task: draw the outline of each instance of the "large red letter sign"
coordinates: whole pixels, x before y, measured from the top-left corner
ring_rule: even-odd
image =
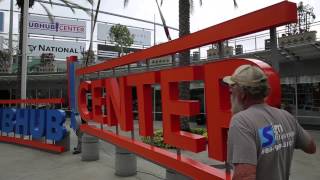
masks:
[[[227,86],[222,83],[222,79],[224,76],[231,75],[238,66],[245,64],[250,64],[255,65],[259,67],[267,74],[268,78],[269,85],[271,89],[267,102],[271,105],[275,106],[279,106],[280,102],[280,84],[278,75],[272,69],[269,65],[260,61],[250,61],[242,59],[235,59],[231,60],[219,61],[207,64],[204,66],[205,72],[205,95],[207,118],[208,142],[208,147],[209,157],[222,161],[226,161],[226,152],[227,130],[229,126],[231,116],[230,107],[230,98],[228,93]]]
[[[206,150],[207,141],[205,137],[182,131],[180,127],[180,116],[196,116],[200,111],[200,105],[199,101],[183,100],[179,99],[179,91],[178,84],[183,81],[193,81],[197,80],[204,81],[206,114],[208,137],[208,152],[210,158],[226,161],[226,151],[227,133],[231,116],[229,87],[220,81],[224,76],[231,75],[236,68],[243,64],[251,64],[259,67],[267,74],[271,91],[265,102],[273,106],[280,106],[280,81],[278,75],[264,62],[245,59],[225,59],[218,61],[209,61],[199,66],[180,67],[152,72],[145,72],[118,77],[112,77],[103,80],[106,91],[106,97],[102,97],[97,88],[101,87],[101,83],[82,82],[79,88],[79,108],[82,118],[89,120],[93,118],[86,106],[86,93],[91,90],[94,95],[94,104],[98,107],[104,105],[103,98],[107,107],[107,124],[111,126],[119,124],[123,131],[133,131],[132,104],[132,86],[137,88],[139,120],[139,133],[143,136],[153,136],[152,111],[152,84],[160,83],[162,102],[164,142],[176,147],[194,152],[198,152]],[[277,4],[242,16],[165,43],[161,44],[133,53],[98,64],[75,71],[78,76],[106,70],[113,70],[119,67],[177,53],[249,34],[292,23],[297,22],[297,13],[296,4],[286,1]],[[190,159],[178,153],[174,153],[144,143],[132,137],[124,136],[120,134],[93,127],[88,124],[83,124],[80,129],[87,133],[98,137],[150,160],[197,180],[218,179],[231,179],[230,173]],[[99,112],[93,117],[101,123]],[[270,14],[277,14],[271,17]]]
[[[103,96],[103,89],[104,81],[102,80],[95,80],[91,82],[92,96],[92,104],[93,118],[92,120],[102,124],[105,124],[107,121],[107,116],[103,113],[102,108],[106,105],[105,100],[105,99]]]
[[[200,113],[200,104],[198,101],[184,100],[179,100],[179,90],[178,83],[182,81],[202,80],[203,76],[202,67],[186,67],[175,69],[165,70],[161,72],[161,80],[162,104],[163,118],[164,140],[167,143],[183,149],[189,150],[193,152],[200,152],[206,150],[206,141],[205,137],[186,132],[180,130],[180,116],[191,116],[196,115]]]
[[[137,90],[138,105],[139,125],[139,132],[141,136],[152,136],[154,131],[153,127],[152,106],[152,89],[151,85],[159,82],[159,73],[157,72],[150,72],[146,73],[133,75],[131,75],[127,77],[127,81],[128,85],[132,86],[136,86]]]

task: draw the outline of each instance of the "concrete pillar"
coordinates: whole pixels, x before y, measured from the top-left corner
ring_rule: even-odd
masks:
[[[220,59],[221,57],[221,59],[225,56],[224,51],[224,46],[223,42],[218,42],[218,54]]]
[[[97,137],[91,136],[87,134],[83,134],[82,139],[82,147],[81,160],[84,161],[94,161],[99,160],[99,139]]]
[[[67,131],[64,137],[61,141],[57,141],[55,144],[61,146],[63,146],[65,149],[65,151],[69,151],[70,149],[70,131]]]
[[[131,153],[125,149],[116,146],[115,155],[115,175],[123,177],[133,176],[136,175],[137,171],[137,162],[136,155]]]
[[[277,34],[276,29],[275,27],[270,29],[270,37],[271,53],[271,60],[273,69],[275,69],[278,73],[279,71],[279,61],[278,56],[279,58],[278,54],[277,39]]]
[[[12,43],[13,39],[13,0],[10,0],[10,16],[9,31],[9,43],[8,47],[9,49],[10,55],[9,59],[10,65],[9,73],[12,73],[13,65],[13,50],[12,46],[13,42]]]
[[[192,180],[192,178],[185,176],[173,170],[169,169],[167,169],[166,172],[166,180]]]
[[[24,9],[23,14],[24,18],[23,19],[23,29],[22,34],[23,32],[22,45],[22,58],[21,67],[22,65],[21,74],[21,94],[20,98],[22,99],[26,99],[27,83],[27,65],[28,58],[27,60],[28,42],[28,33],[29,15],[29,0],[24,0]],[[25,107],[25,104],[22,104],[22,107]]]

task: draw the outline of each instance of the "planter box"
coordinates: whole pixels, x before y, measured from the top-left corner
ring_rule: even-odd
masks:
[[[207,55],[208,59],[213,58],[219,58],[219,53],[217,48],[215,48],[211,49],[213,48],[207,50]],[[223,52],[224,50],[224,56],[232,56],[234,54],[233,51],[234,48],[231,46],[227,46],[229,47],[224,47]]]

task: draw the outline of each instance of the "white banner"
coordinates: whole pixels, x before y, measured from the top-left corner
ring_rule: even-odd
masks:
[[[172,64],[172,56],[168,55],[169,56],[165,56],[152,59],[149,60],[149,65],[161,65],[168,64]]]
[[[84,42],[63,41],[52,40],[40,39],[29,39],[28,41],[29,51],[28,56],[33,56],[40,57],[42,53],[52,53],[54,54],[56,59],[65,59],[69,56],[74,55],[78,56],[78,58],[82,58],[82,54],[80,53],[84,52],[86,45]]]
[[[132,44],[139,45],[150,46],[151,44],[151,32],[148,30],[139,29],[131,28],[127,28],[134,37],[134,43]],[[113,26],[109,24],[103,24],[99,23],[97,27],[97,39],[100,40],[105,41],[109,41],[110,43],[110,35],[109,37],[110,28]]]
[[[48,35],[57,36],[67,37],[82,38],[86,38],[86,22],[84,21],[71,20],[55,18],[54,17],[53,22],[50,22],[49,18],[47,17],[36,16],[30,15],[29,22],[29,33],[34,34]]]

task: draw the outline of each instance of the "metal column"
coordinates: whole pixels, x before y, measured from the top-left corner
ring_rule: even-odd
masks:
[[[29,0],[24,0],[24,8],[23,17],[24,15],[23,22],[23,32],[22,53],[22,59],[21,66],[22,64],[21,75],[21,99],[26,99],[26,95],[27,79],[27,61],[28,39],[28,26],[29,12],[28,14],[29,6]]]
[[[270,36],[271,52],[271,58],[272,66],[278,73],[279,71],[279,62],[277,58],[277,34],[276,29],[275,27],[270,29]]]

